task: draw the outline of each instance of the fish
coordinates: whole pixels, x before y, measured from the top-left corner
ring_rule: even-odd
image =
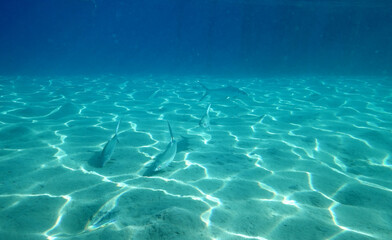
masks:
[[[107,142],[98,159],[97,166],[98,167],[102,168],[111,158],[114,152],[116,146],[119,141],[118,138],[118,132],[121,121],[121,118],[118,122],[114,136]]]
[[[221,100],[225,100],[235,98],[242,95],[244,96],[248,96],[248,94],[244,91],[238,88],[231,86],[223,87],[214,89],[210,89],[208,88],[200,82],[197,82],[204,88],[205,92],[201,99],[198,101],[202,101],[208,97],[217,99]]]
[[[206,129],[211,130],[210,121],[209,113],[211,105],[210,103],[207,108],[206,112],[200,120],[199,122],[199,126]]]
[[[157,173],[158,172],[163,170],[169,166],[170,164],[174,159],[177,152],[177,142],[174,138],[172,130],[169,122],[167,122],[171,138],[171,139],[170,143],[166,146],[165,150],[157,156],[155,157],[154,161],[148,168],[144,174],[144,176],[151,176]]]
[[[151,99],[155,97],[161,90],[162,89],[159,89],[155,91],[147,98],[150,99]]]
[[[129,189],[120,193],[112,198],[99,208],[97,212],[89,219],[85,227],[85,230],[91,231],[108,226],[109,225],[116,222],[119,212],[119,210],[115,210],[117,203],[118,200],[121,196],[129,191]]]
[[[90,231],[98,229],[106,226],[112,223],[114,223],[118,220],[116,218],[119,211],[114,211],[110,210],[108,211],[100,211],[95,214],[87,224],[88,225],[84,228],[87,230],[91,230]]]

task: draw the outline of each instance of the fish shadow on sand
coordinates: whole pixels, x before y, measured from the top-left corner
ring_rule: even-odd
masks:
[[[190,140],[192,139],[187,137],[181,136],[181,139],[178,141],[177,146],[177,153],[178,153],[191,150],[191,145]]]
[[[204,90],[204,94],[203,95],[199,101],[202,102],[208,99],[209,100],[213,102],[216,101],[230,100],[238,98],[242,96],[249,96],[248,93],[247,93],[239,88],[230,85],[223,87],[213,89],[209,88],[208,88],[203,84],[200,82],[198,82]]]
[[[103,168],[101,164],[101,159],[102,151],[88,151],[93,153],[93,154],[87,161],[88,165],[95,168]],[[115,160],[116,159],[112,158],[110,160],[109,159],[105,165],[112,165]]]
[[[100,168],[99,164],[99,160],[101,153],[101,151],[94,151],[93,154],[90,159],[87,160],[89,161],[87,161],[89,165],[96,168]]]

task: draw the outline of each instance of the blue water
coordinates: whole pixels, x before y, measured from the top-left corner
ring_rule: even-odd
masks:
[[[90,75],[114,73],[131,74],[137,73],[152,74],[215,74],[229,76],[264,76],[274,74],[333,74],[364,74],[388,76],[391,72],[392,50],[391,36],[392,30],[388,23],[392,21],[391,11],[392,3],[388,0],[344,0],[340,1],[328,0],[242,0],[189,0],[112,1],[96,0],[43,0],[38,2],[31,0],[16,0],[0,2],[0,43],[0,72],[10,74],[65,75],[86,74]]]
[[[323,239],[336,240],[392,239],[392,92],[391,65],[392,51],[391,4],[387,1],[217,1],[110,1],[96,0],[16,1],[0,3],[0,146],[0,239],[109,239],[230,240],[234,239],[305,240]]]

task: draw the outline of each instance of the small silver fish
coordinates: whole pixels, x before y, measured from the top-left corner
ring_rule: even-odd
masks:
[[[200,120],[199,122],[199,126],[206,129],[211,130],[210,121],[209,113],[211,105],[210,103],[207,108],[206,112]]]
[[[171,137],[171,141],[167,146],[164,152],[161,153],[156,157],[154,162],[152,163],[144,174],[144,176],[151,176],[155,174],[155,173],[164,169],[170,165],[170,164],[174,159],[177,152],[177,142],[174,138],[171,127],[169,122],[167,122]]]
[[[101,167],[102,168],[111,158],[114,152],[116,146],[118,142],[118,136],[117,138],[118,132],[118,130],[120,125],[121,119],[118,122],[116,129],[115,134],[106,144],[100,155],[98,160],[97,167]]]
[[[117,217],[119,212],[119,210],[115,210],[117,203],[118,199],[125,193],[129,191],[130,190],[127,190],[120,193],[112,198],[103,205],[98,210],[91,218],[87,223],[85,227],[85,230],[91,231],[107,226],[112,223],[114,223],[117,221]]]
[[[92,218],[91,223],[88,223],[88,226],[85,228],[91,231],[94,230],[104,227],[112,223],[114,223],[117,221],[116,218],[118,211],[111,211],[107,212],[100,212]]]

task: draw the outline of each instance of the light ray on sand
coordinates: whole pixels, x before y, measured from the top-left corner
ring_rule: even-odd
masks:
[[[319,152],[320,148],[319,147],[319,143],[317,138],[315,138],[315,146],[314,150],[317,152]]]
[[[45,232],[41,233],[49,239],[55,239],[55,237],[51,237],[50,234],[50,232],[54,230],[54,229],[60,225],[62,219],[65,212],[64,211],[64,210],[69,203],[70,203],[72,199],[71,197],[67,195],[62,197],[67,200],[61,207],[58,211],[57,216],[58,216],[55,223],[52,227],[48,229]]]
[[[373,148],[366,140],[355,137],[352,135],[347,133],[341,132],[336,132],[338,133],[349,137],[355,140],[359,141],[363,143],[370,148]]]
[[[263,240],[267,240],[266,238],[255,236],[250,236],[243,234],[233,232],[226,230],[222,229],[220,229],[224,232],[230,235],[238,237],[245,239],[250,239]]]
[[[313,221],[316,227],[298,229],[322,238],[332,240],[354,235],[361,237],[382,238],[391,231],[378,204],[383,204],[379,199],[392,196],[388,172],[392,170],[391,151],[388,145],[391,133],[390,102],[392,96],[388,86],[374,84],[365,79],[281,78],[220,79],[203,76],[196,79],[222,86],[232,83],[242,89],[244,84],[249,95],[244,99],[227,98],[223,92],[223,100],[211,99],[211,130],[201,129],[197,123],[200,119],[200,107],[208,103],[199,102],[201,92],[194,92],[195,77],[156,76],[119,78],[109,75],[98,77],[87,77],[46,79],[18,77],[10,78],[0,76],[1,119],[0,124],[0,161],[4,178],[0,185],[3,190],[0,196],[4,206],[0,214],[7,214],[7,221],[1,222],[5,230],[17,231],[27,238],[37,234],[48,239],[93,238],[97,236],[130,236],[128,231],[142,240],[162,233],[167,238],[198,238],[219,240],[232,239],[273,239],[277,229],[284,236],[293,236],[299,226],[283,227],[282,223],[287,219]],[[185,139],[171,168],[150,177],[142,176],[141,171],[161,150],[162,130],[154,124],[166,118],[177,123],[177,134]],[[113,133],[112,124],[118,120],[121,112],[132,120],[121,125],[121,137],[114,163],[103,168],[95,168],[86,161],[95,155],[106,132]],[[25,205],[41,198],[47,200],[50,219],[44,219],[33,209],[25,209]],[[358,225],[354,225],[359,210],[375,218],[362,219]],[[46,224],[44,228],[36,227],[28,221]],[[350,197],[357,198],[355,202],[346,204]],[[44,207],[35,202],[38,212]],[[355,192],[365,189],[357,197]],[[325,226],[320,232],[319,225]]]
[[[340,205],[340,204],[336,202],[332,204],[328,209],[331,215],[333,223],[341,229],[345,231],[348,231],[358,233],[358,234],[374,238],[377,238],[373,234],[357,230],[349,228],[349,227],[344,226],[340,224],[339,223],[338,218],[333,211],[334,208]]]

